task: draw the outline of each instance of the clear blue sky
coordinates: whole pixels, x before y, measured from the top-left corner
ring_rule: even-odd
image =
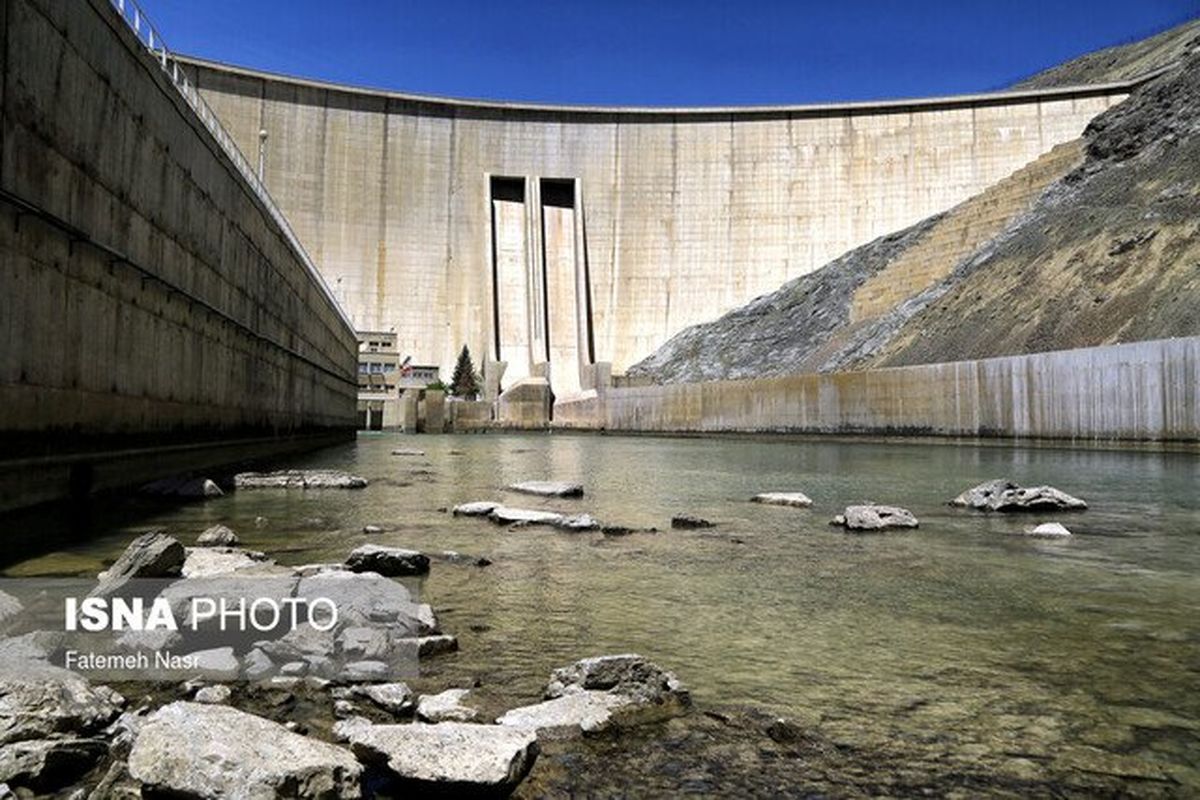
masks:
[[[425,0],[140,0],[172,48],[184,53],[295,75],[412,92],[486,98],[572,103],[683,105],[794,103],[958,93],[1000,88],[1035,71],[1093,49],[1145,36],[1200,14],[1200,0],[959,0],[955,2],[856,0],[833,2],[754,0],[556,0]]]

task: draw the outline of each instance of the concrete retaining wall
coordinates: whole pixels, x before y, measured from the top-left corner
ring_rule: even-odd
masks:
[[[754,109],[636,109],[559,107],[449,100],[337,86],[196,61],[196,83],[246,152],[258,155],[262,130],[266,182],[359,328],[397,331],[400,350],[449,374],[464,343],[478,356],[511,360],[504,389],[531,373],[526,363],[585,356],[621,372],[686,326],[713,318],[853,248],[960,203],[1079,133],[1093,117],[1127,95],[1128,85],[892,102]],[[553,276],[563,274],[560,255],[547,251],[549,345],[531,357],[526,349],[539,342],[542,307],[521,295],[526,261],[540,252],[538,240],[555,241],[553,207],[539,228],[538,178],[578,180],[575,222],[586,283],[581,293],[554,294]],[[488,180],[497,175],[527,180],[524,199],[498,202],[493,222]],[[549,374],[560,396],[571,393],[560,382],[588,365],[552,364]],[[497,293],[491,267],[494,255],[501,262]],[[507,337],[497,353],[497,326]]]
[[[5,66],[0,91],[0,423],[7,458],[36,458],[57,487],[47,460],[82,453],[124,452],[191,442],[277,439],[301,447],[310,434],[326,442],[331,431],[352,432],[355,422],[356,337],[248,185],[154,60],[104,0],[8,0],[0,4],[0,45]],[[21,504],[24,490],[0,477],[0,509]]]
[[[1012,357],[861,372],[801,375],[767,379],[611,389],[600,397],[555,405],[555,423],[564,427],[603,428],[612,431],[707,432],[802,432],[1024,437],[1087,440],[1200,441],[1200,336]]]

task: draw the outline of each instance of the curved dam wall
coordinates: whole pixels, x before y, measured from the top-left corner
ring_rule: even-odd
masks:
[[[0,91],[0,268],[0,510],[169,475],[177,471],[283,452],[353,435],[355,424],[357,342],[354,330],[220,144],[181,95],[156,56],[139,41],[107,0],[9,0],[0,4],[0,62],[5,65]]]
[[[637,432],[755,432],[1000,437],[1091,441],[1100,440],[1200,442],[1200,336],[970,361],[840,373],[807,374],[764,379],[614,388],[590,398],[560,403],[556,408],[556,424],[566,427]]]
[[[460,346],[506,363],[505,388],[527,376],[548,376],[559,398],[590,387],[589,365],[608,361],[616,373],[648,354],[683,327],[715,317],[865,242],[958,204],[1081,132],[1093,117],[1128,94],[1127,85],[844,105],[730,109],[640,109],[561,107],[449,100],[351,88],[189,60],[197,85],[249,157],[261,159],[264,179],[359,329],[397,331],[400,350],[420,363],[438,364],[447,380]]]

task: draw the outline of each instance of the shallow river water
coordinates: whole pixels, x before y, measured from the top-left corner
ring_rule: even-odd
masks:
[[[174,506],[128,500],[101,513],[89,538],[8,563],[9,576],[90,574],[110,563],[136,533],[161,525],[186,542],[216,521],[236,529],[244,545],[293,564],[342,559],[354,546],[369,541],[427,550],[455,550],[489,557],[495,563],[484,569],[437,563],[428,577],[410,584],[459,638],[462,650],[430,667],[446,683],[477,677],[499,707],[535,700],[551,669],[592,654],[637,651],[673,670],[691,687],[699,708],[750,704],[787,717],[834,743],[978,763],[1017,776],[1105,775],[1130,792],[1200,793],[1200,457],[1190,454],[820,441],[544,435],[422,436],[361,434],[356,443],[311,454],[287,465],[346,469],[373,480],[365,491],[242,491],[213,501]],[[997,476],[1028,484],[1048,483],[1089,500],[1088,511],[1047,517],[989,515],[947,507],[946,500],[977,483]],[[503,498],[510,505],[589,512],[605,522],[660,530],[617,537],[530,528],[510,530],[444,513],[454,503]],[[827,525],[833,513],[858,500],[908,506],[922,520],[919,530],[881,535],[853,535]],[[506,484],[525,479],[575,480],[586,484],[585,498],[552,501],[506,493]],[[754,493],[800,489],[815,500],[812,509],[765,507],[747,502]],[[1031,522],[1061,520],[1077,534],[1064,542],[1014,536]],[[668,520],[678,511],[703,516],[719,524],[710,531],[672,531]],[[392,456],[395,447],[423,448],[425,457]],[[365,535],[365,524],[387,525],[387,533]]]

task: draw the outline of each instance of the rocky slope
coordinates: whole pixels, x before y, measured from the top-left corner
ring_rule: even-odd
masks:
[[[1193,54],[1093,121],[1078,144],[1066,145],[951,211],[855,250],[720,319],[682,331],[628,373],[658,382],[681,382],[949,361],[1200,334],[1200,54]],[[932,246],[938,238],[954,246]]]
[[[1013,85],[1014,90],[1112,82],[1133,78],[1156,70],[1178,61],[1190,50],[1200,47],[1200,18],[1176,26],[1146,39],[1093,52],[1038,73]]]

